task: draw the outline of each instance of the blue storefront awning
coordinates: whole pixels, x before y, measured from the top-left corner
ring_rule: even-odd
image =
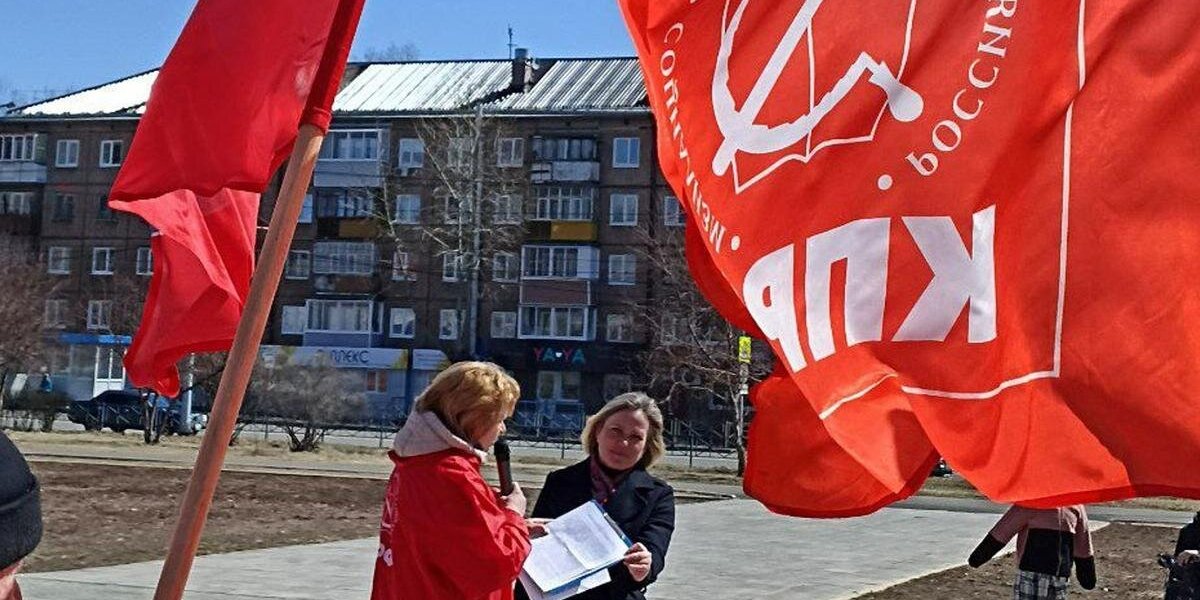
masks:
[[[131,344],[132,340],[131,336],[110,334],[76,333],[60,333],[59,337],[59,341],[65,344],[72,345],[118,346],[127,346]]]

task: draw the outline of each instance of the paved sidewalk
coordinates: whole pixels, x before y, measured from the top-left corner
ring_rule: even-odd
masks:
[[[692,600],[705,597],[736,597],[742,599],[774,599],[839,600],[960,564],[996,518],[991,514],[889,508],[867,517],[841,520],[806,520],[772,515],[751,500],[731,500],[679,506],[676,533],[663,578],[651,588],[651,598],[662,600]],[[367,599],[376,546],[374,539],[241,552],[198,558],[188,586],[187,600],[290,600]],[[135,600],[151,598],[161,561],[111,567],[23,575],[28,600]]]

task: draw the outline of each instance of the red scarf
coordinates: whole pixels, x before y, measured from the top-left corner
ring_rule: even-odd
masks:
[[[593,498],[602,505],[606,505],[610,498],[614,496],[620,484],[632,469],[621,471],[614,471],[603,466],[597,457],[592,457],[589,462]]]

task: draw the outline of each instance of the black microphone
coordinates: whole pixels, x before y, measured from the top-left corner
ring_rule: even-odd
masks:
[[[508,495],[514,490],[511,467],[511,453],[507,442],[503,439],[498,439],[495,443],[493,452],[495,457],[499,476],[501,495]]]

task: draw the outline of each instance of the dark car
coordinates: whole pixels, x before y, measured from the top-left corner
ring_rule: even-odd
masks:
[[[92,431],[108,427],[117,432],[122,432],[128,429],[141,429],[142,415],[142,401],[138,392],[122,390],[112,390],[103,392],[90,400],[71,400],[67,413],[69,421],[83,425],[86,430]]]
[[[944,459],[939,459],[937,463],[932,470],[931,475],[933,477],[948,477],[954,474],[953,470],[949,466]]]
[[[108,390],[89,400],[73,400],[68,407],[68,420],[83,425],[86,430],[93,431],[107,427],[119,433],[129,429],[141,430],[143,426],[143,401],[140,394],[133,390]],[[159,398],[155,401],[161,411],[166,412],[165,431],[173,433],[184,433],[176,403],[172,403],[165,399]],[[185,433],[191,433],[203,427],[203,424],[193,422]]]

